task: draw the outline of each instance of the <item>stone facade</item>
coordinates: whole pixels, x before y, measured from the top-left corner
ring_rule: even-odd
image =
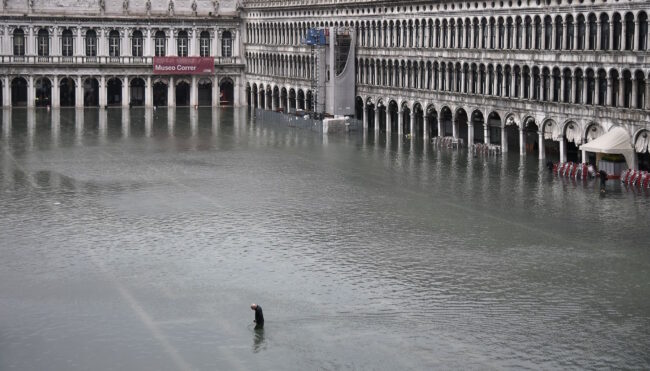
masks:
[[[67,106],[146,105],[199,105],[240,104],[243,66],[240,35],[241,21],[232,1],[200,1],[174,0],[159,0],[147,2],[140,0],[74,1],[68,0],[32,2],[5,0],[0,18],[0,95],[3,106]],[[152,70],[153,56],[202,56],[215,58],[215,74],[203,76],[176,76],[154,75]]]
[[[577,150],[578,146],[618,126],[626,127],[633,142],[647,137],[650,114],[650,66],[648,17],[650,4],[642,0],[618,1],[591,0],[443,1],[246,1],[244,20],[246,32],[247,87],[251,104],[272,108],[285,105],[303,107],[303,101],[292,102],[291,97],[308,95],[312,69],[309,49],[301,45],[300,40],[310,27],[347,27],[355,30],[357,50],[357,115],[371,131],[394,131],[414,137],[450,136],[468,143],[484,142],[499,145],[503,151],[518,150],[523,154],[533,152],[542,159],[550,147],[563,161],[587,157]]]
[[[44,84],[52,88],[52,105],[87,105],[88,90],[100,92],[92,102],[101,105],[115,103],[116,89],[122,89],[120,105],[133,104],[133,94],[138,94],[137,105],[176,104],[180,92],[190,91],[183,104],[203,104],[209,95],[214,105],[222,99],[218,86],[225,82],[234,86],[232,102],[270,109],[307,110],[313,109],[314,65],[312,50],[301,43],[310,27],[331,27],[348,30],[355,36],[356,112],[368,130],[393,132],[426,139],[436,136],[449,136],[468,144],[482,142],[540,156],[556,150],[561,160],[585,158],[576,148],[617,126],[626,128],[633,143],[649,136],[650,104],[649,3],[644,0],[530,0],[468,1],[295,0],[275,1],[145,0],[4,0],[1,5],[0,44],[1,63],[0,84],[3,106],[16,105],[18,99],[29,106],[40,103]],[[158,53],[169,55],[208,55],[216,57],[216,74],[208,77],[177,77],[152,75],[152,57]],[[25,98],[14,93],[25,89]]]

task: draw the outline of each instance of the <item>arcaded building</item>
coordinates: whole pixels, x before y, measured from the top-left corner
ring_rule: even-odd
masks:
[[[234,2],[203,0],[2,0],[0,16],[0,94],[2,106],[84,107],[95,106],[159,106],[239,104],[240,88],[244,63],[241,57],[240,18]],[[156,57],[165,57],[168,65],[185,67],[174,71],[156,71],[152,68]],[[213,66],[210,71],[190,71],[195,63],[211,61]]]
[[[339,1],[330,0],[265,1],[246,1],[243,16],[245,28],[246,80],[250,104],[262,107],[305,107],[304,99],[311,96],[311,48],[300,44],[307,29],[314,27],[337,27],[352,29],[356,36],[356,115],[370,131],[397,132],[426,140],[438,136],[456,137],[466,145],[481,142],[500,146],[503,151],[517,151],[542,157],[551,152],[563,160],[578,160],[583,156],[578,149],[581,144],[599,137],[614,127],[621,126],[627,130],[642,162],[648,163],[648,122],[650,118],[650,56],[648,49],[650,3],[644,0],[536,0],[466,1]]]
[[[543,158],[551,154],[562,160],[578,161],[592,155],[580,152],[579,147],[619,127],[625,128],[638,155],[632,165],[650,166],[648,151],[650,110],[650,67],[648,18],[650,6],[647,0],[509,0],[489,1],[271,0],[227,1],[205,0],[3,0],[0,16],[0,81],[3,106],[157,106],[234,104],[287,112],[318,110],[326,97],[339,99],[354,90],[354,100],[338,104],[344,113],[349,108],[369,132],[402,134],[420,140],[447,136],[465,146],[481,143]],[[337,40],[351,40],[352,63],[346,64],[332,58],[318,58],[318,49],[304,44],[309,28],[320,28],[337,33]],[[183,70],[170,71],[179,57],[212,58],[214,67],[191,72],[178,64]],[[340,76],[348,76],[354,67],[354,83],[342,92],[318,90]],[[155,61],[170,62],[160,66]]]

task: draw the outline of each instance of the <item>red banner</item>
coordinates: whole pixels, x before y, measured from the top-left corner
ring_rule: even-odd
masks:
[[[210,57],[154,57],[153,63],[154,65],[154,74],[173,75],[208,75],[214,73],[214,58]]]

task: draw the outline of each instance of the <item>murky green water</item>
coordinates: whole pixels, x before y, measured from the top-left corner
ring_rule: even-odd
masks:
[[[650,197],[612,182],[603,198],[595,185],[555,179],[534,156],[477,157],[389,137],[368,135],[329,136],[254,121],[246,110],[69,111],[3,111],[0,142],[0,370],[124,370],[353,369],[650,368]],[[267,326],[263,334],[253,332],[251,301],[263,306]]]

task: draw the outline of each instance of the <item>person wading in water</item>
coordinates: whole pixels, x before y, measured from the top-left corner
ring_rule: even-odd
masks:
[[[255,311],[255,318],[254,323],[256,323],[255,329],[263,329],[264,325],[264,319],[263,312],[261,306],[254,304],[254,303],[250,306],[253,311]]]

